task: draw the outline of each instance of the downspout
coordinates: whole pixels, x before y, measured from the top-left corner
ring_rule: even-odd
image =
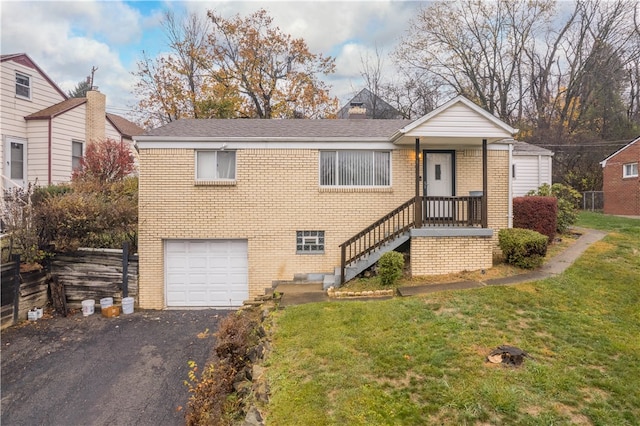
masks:
[[[509,194],[508,199],[508,228],[512,228],[513,214],[513,207],[512,203],[513,199],[513,144],[509,144],[509,149],[508,153],[509,159],[509,169],[508,190]]]
[[[52,185],[52,121],[53,117],[49,117],[48,126],[48,185]]]

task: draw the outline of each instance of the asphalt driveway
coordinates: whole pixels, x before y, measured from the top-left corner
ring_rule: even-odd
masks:
[[[9,425],[184,425],[184,414],[189,394],[185,384],[189,368],[187,362],[192,360],[202,367],[211,354],[215,343],[214,334],[221,319],[230,312],[222,310],[154,311],[142,311],[116,318],[103,318],[97,309],[94,315],[83,317],[81,313],[65,318],[44,317],[36,322],[26,323],[3,331],[1,337],[1,424]]]

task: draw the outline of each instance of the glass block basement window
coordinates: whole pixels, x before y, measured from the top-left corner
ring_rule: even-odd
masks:
[[[296,231],[296,254],[313,254],[324,253],[324,248],[325,240],[324,231]]]

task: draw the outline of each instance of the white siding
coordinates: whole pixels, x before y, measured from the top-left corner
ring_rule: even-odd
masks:
[[[52,135],[53,137],[52,170],[53,168],[52,183],[60,183],[69,181],[72,173],[72,140],[85,141],[85,119],[86,105],[81,105],[55,118],[53,122],[53,130]]]
[[[46,151],[47,124],[46,120],[28,124],[24,117],[58,103],[64,101],[64,96],[53,87],[38,70],[12,61],[5,61],[1,63],[0,82],[0,132],[3,141],[0,145],[0,160],[5,164],[4,142],[8,136],[12,136],[28,140],[27,163],[27,178],[32,183],[37,177],[40,183],[46,183],[47,176]],[[15,80],[16,72],[30,76],[31,100],[15,97]],[[5,185],[3,181],[0,187],[4,189]]]
[[[508,138],[512,135],[493,123],[485,117],[461,103],[457,103],[436,115],[409,132],[406,136],[419,137],[443,137],[464,138],[468,137],[477,138]]]
[[[519,155],[513,154],[513,163],[515,166],[515,175],[513,178],[512,192],[514,197],[526,195],[530,191],[536,189],[545,183],[552,184],[552,177],[551,156],[543,155]]]
[[[64,97],[36,70],[11,61],[6,61],[2,63],[1,82],[2,89],[1,96],[1,130],[3,135],[10,135],[27,138],[27,126],[24,117],[31,114],[63,101]],[[15,97],[15,77],[16,71],[30,76],[31,92],[31,100],[27,100]]]
[[[48,120],[33,120],[28,122],[28,175],[29,182],[34,183],[37,181],[39,185],[48,185],[48,144],[49,124]]]
[[[120,134],[115,128],[109,121],[105,120],[106,124],[105,129],[105,137],[109,139],[114,139],[112,140],[120,141],[121,140],[121,136]]]

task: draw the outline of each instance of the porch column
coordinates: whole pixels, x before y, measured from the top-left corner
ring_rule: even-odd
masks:
[[[482,214],[481,225],[483,229],[488,227],[488,188],[488,170],[487,147],[487,139],[482,139],[482,162],[483,184],[482,209]]]
[[[422,212],[422,202],[420,194],[420,139],[416,137],[415,142],[415,193],[414,216],[415,228],[421,228],[423,223]]]

